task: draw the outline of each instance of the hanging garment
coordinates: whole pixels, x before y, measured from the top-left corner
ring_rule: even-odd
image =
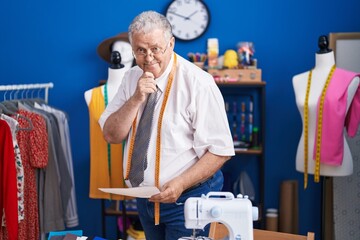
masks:
[[[12,232],[11,221],[6,218],[2,220],[6,227],[0,227],[0,240],[15,239],[39,240],[41,235],[41,239],[45,239],[44,229],[54,227],[62,231],[65,227],[64,220],[67,220],[67,227],[73,227],[78,225],[77,209],[75,204],[75,192],[73,186],[72,159],[70,155],[69,129],[67,123],[63,124],[64,120],[54,113],[49,113],[34,108],[34,103],[43,104],[47,103],[47,93],[44,99],[24,99],[8,100],[1,102],[0,111],[12,116],[12,118],[5,116],[1,116],[12,129],[13,137],[13,150],[15,154],[16,171],[15,184],[17,179],[18,215],[18,230],[15,232],[20,236],[14,238]],[[67,209],[63,210],[63,202],[65,207],[68,206]],[[42,227],[40,232],[39,226],[39,222]],[[23,85],[19,85],[19,89],[22,89]],[[3,143],[0,147],[0,150],[4,147]],[[36,88],[43,88],[40,86],[35,86]],[[3,134],[1,127],[0,134]],[[71,169],[71,175],[68,169]]]
[[[17,186],[17,190],[18,212],[18,220],[20,221],[24,219],[24,171],[22,163],[21,156],[16,136],[17,131],[20,129],[18,121],[14,119],[13,118],[3,114],[2,113],[0,118],[7,122],[11,130],[11,132],[13,143],[15,159],[16,174]],[[5,223],[3,222],[2,226],[5,226]]]
[[[18,240],[18,223],[17,184],[16,175],[15,160],[13,144],[11,132],[10,128],[5,121],[0,119],[0,174],[1,178],[0,185],[0,220],[2,219],[3,213],[5,214],[6,228],[1,226],[0,234],[0,238],[3,239],[1,235],[8,235],[10,240]]]
[[[64,221],[63,194],[61,194],[61,183],[62,179],[66,181],[66,172],[63,179],[58,162],[59,162],[59,155],[56,149],[59,145],[59,143],[55,142],[57,131],[53,117],[49,114],[40,110],[34,110],[45,119],[47,127],[49,157],[47,166],[43,169],[39,169],[37,178],[38,182],[40,228],[40,233],[46,233],[50,231],[57,231],[65,229]]]
[[[111,144],[109,150],[109,156],[108,153],[108,145],[104,138],[99,124],[98,123],[100,116],[105,109],[105,101],[101,91],[101,87],[93,88],[91,99],[89,105],[90,138],[90,189],[89,198],[123,200],[125,197],[118,195],[112,195],[108,193],[101,192],[98,188],[120,188],[125,186],[123,174],[122,154],[123,154],[122,144]]]
[[[63,119],[59,119],[57,115],[60,111],[52,108],[43,102],[36,101],[29,104],[22,103],[18,103],[19,108],[41,115],[46,121],[48,137],[49,157],[47,166],[45,168],[37,170],[37,182],[39,209],[40,231],[42,234],[42,239],[45,239],[44,234],[53,231],[65,230],[65,221],[68,227],[69,227],[78,225],[78,221],[76,205],[75,198],[73,173],[72,170],[72,159],[69,158],[69,154],[63,143],[65,142],[63,134],[65,127],[62,125]],[[66,114],[62,112],[62,117]],[[71,164],[68,163],[71,160]]]
[[[45,120],[40,115],[20,109],[18,113],[30,119],[33,124],[33,129],[30,131],[17,131],[17,138],[21,155],[24,171],[25,182],[24,189],[24,220],[19,223],[19,232],[18,230],[19,239],[34,240],[39,240],[39,222],[36,180],[36,169],[46,167],[48,160],[48,139]],[[18,119],[20,127],[27,126],[29,123],[22,118]],[[8,239],[6,235],[3,239]]]
[[[66,113],[58,109],[56,109],[46,104],[35,104],[36,108],[42,109],[54,115],[57,121],[56,121],[58,126],[61,143],[61,146],[64,150],[65,159],[68,169],[72,183],[72,188],[68,190],[70,190],[70,198],[67,205],[67,209],[65,209],[64,218],[66,227],[70,228],[75,227],[79,225],[79,221],[78,217],[76,200],[75,187],[75,183],[73,167],[73,163],[71,147],[70,140],[70,132],[69,128],[68,119]]]

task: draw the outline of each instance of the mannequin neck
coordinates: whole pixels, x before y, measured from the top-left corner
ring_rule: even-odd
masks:
[[[335,63],[334,52],[332,51],[328,53],[317,54],[319,53],[316,54],[315,64],[315,68],[323,68],[332,67]]]
[[[129,69],[131,68],[132,62],[127,62],[129,63],[124,63],[123,62],[124,66],[123,68],[117,69],[108,68],[108,77],[107,82],[108,86],[115,87],[116,87],[116,90],[119,85],[120,85],[125,72]]]

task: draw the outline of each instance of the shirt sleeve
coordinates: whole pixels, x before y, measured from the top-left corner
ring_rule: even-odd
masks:
[[[231,156],[235,155],[233,142],[225,109],[225,106],[222,94],[216,84],[210,81],[211,82],[207,85],[199,87],[195,100],[198,107],[195,112],[193,122],[193,126],[195,130],[194,137],[194,148],[198,156],[201,157],[207,150],[214,154],[222,156]]]

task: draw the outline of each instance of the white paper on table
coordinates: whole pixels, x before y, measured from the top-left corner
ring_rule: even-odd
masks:
[[[123,188],[99,188],[99,190],[107,193],[111,193],[113,194],[129,196],[141,198],[149,198],[154,195],[160,193],[159,189],[157,187],[145,186],[147,187],[143,187]]]

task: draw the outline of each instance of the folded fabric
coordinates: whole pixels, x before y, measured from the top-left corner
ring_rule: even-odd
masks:
[[[358,126],[360,123],[360,87],[359,85],[347,113],[346,112],[347,107],[348,89],[349,85],[356,76],[360,76],[360,74],[338,68],[336,68],[333,75],[326,92],[323,108],[323,114],[321,126],[322,125],[320,151],[320,162],[329,165],[340,166],[343,160],[344,142],[344,126],[345,126],[350,137],[354,137],[356,134]],[[316,142],[318,130],[317,128],[316,130],[313,155],[315,161],[317,149]],[[318,101],[316,126],[319,126],[318,118],[319,114],[320,101]]]

